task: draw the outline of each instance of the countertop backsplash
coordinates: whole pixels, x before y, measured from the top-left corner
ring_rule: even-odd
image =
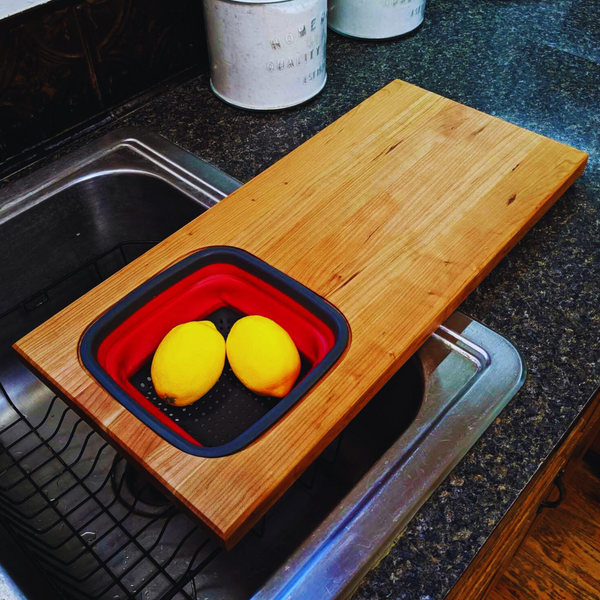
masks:
[[[51,2],[0,21],[0,176],[44,152],[47,147],[74,134],[115,118],[123,104],[125,112],[144,99],[145,92],[176,76],[206,71],[207,65],[201,2],[190,0],[105,0],[70,1]]]

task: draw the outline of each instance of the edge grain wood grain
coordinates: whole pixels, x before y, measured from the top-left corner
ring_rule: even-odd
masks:
[[[45,323],[14,346],[20,354],[125,453],[145,468],[180,504],[185,506],[228,548],[234,545],[410,356],[585,169],[586,154],[398,80],[394,81],[216,206]],[[110,397],[80,365],[78,342],[90,323],[143,282],[195,250],[212,245],[228,245],[245,249],[314,290],[341,310],[348,320],[352,334],[351,346],[330,374],[270,430],[248,448],[230,457],[208,459],[190,456],[170,446]]]

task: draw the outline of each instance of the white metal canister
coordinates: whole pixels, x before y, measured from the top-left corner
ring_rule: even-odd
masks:
[[[368,39],[384,39],[398,36],[410,32],[421,24],[424,18],[426,0],[329,0],[329,10],[328,17],[329,27],[336,32],[352,37]]]
[[[211,86],[215,94],[225,101],[239,107],[257,110],[272,110],[285,108],[300,104],[312,98],[322,90],[326,82],[327,0],[204,0],[205,17],[211,65]]]

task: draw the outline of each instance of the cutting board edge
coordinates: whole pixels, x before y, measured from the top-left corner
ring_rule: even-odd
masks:
[[[581,151],[576,151],[584,155],[584,158],[582,158],[578,167],[578,171],[577,173],[573,173],[567,182],[565,182],[560,186],[551,194],[550,194],[549,198],[555,198],[552,201],[548,200],[545,205],[542,212],[538,215],[536,215],[532,218],[531,222],[522,233],[518,239],[514,239],[514,244],[512,240],[511,239],[510,247],[505,249],[497,258],[497,261],[492,264],[490,263],[491,266],[489,268],[486,272],[485,274],[481,275],[481,277],[478,281],[478,282],[473,284],[473,289],[477,284],[477,283],[484,278],[491,270],[502,258],[525,234],[535,223],[550,207],[554,202],[556,200],[560,197],[566,188],[578,177],[585,167],[585,163],[587,160],[587,154],[586,154]],[[29,336],[25,336],[15,344],[15,348],[18,352],[24,356],[25,356],[24,351],[24,349],[27,345],[25,341],[22,346],[21,343],[22,342]],[[232,523],[230,529],[234,531],[228,539],[233,539],[237,536],[235,532],[237,531],[238,532],[242,530],[240,529],[248,529],[252,526],[250,524],[246,527],[238,527],[236,530],[235,527],[238,526]],[[222,535],[227,536],[227,532],[219,531],[221,532],[216,535]],[[398,365],[393,369],[393,373],[394,372],[398,369],[400,365]],[[575,150],[570,147],[563,144],[562,145],[571,150]],[[412,84],[407,84],[405,85],[410,85],[416,89],[420,89],[421,88],[416,88],[416,86],[412,86]],[[235,196],[235,192],[234,195],[230,197],[232,201]],[[100,426],[102,425],[98,421],[94,421]],[[502,120],[495,117],[490,117],[496,119],[500,121]],[[385,381],[380,386],[378,387],[382,387],[384,385]],[[554,143],[558,144],[561,142],[556,142],[552,140]],[[225,200],[223,204],[229,201],[229,200]],[[175,261],[179,259],[173,259],[173,262],[177,262]],[[369,399],[365,400],[364,405],[368,401],[368,400]],[[123,447],[120,443],[118,447]],[[481,113],[479,114],[485,115],[485,113]],[[448,309],[449,312],[452,312],[449,308]],[[372,393],[374,394],[373,395],[377,392],[376,391]],[[246,525],[248,523],[247,519],[246,521]],[[90,377],[88,372],[88,377]],[[540,136],[538,135],[540,134],[535,134],[536,135]],[[399,81],[401,80],[397,80],[395,81]],[[403,83],[405,82],[401,82],[399,83]],[[474,110],[476,109],[472,109],[470,110]],[[543,137],[545,136],[541,136],[539,137]],[[459,305],[460,301],[458,301]],[[23,351],[23,355],[22,353],[21,351]],[[391,377],[391,373],[389,376]],[[382,380],[378,380],[378,382],[380,381]],[[435,327],[432,328],[435,329]],[[227,543],[226,540],[225,543]],[[425,338],[427,337],[426,335]],[[81,363],[80,366],[81,368]],[[257,519],[259,518],[258,516]]]

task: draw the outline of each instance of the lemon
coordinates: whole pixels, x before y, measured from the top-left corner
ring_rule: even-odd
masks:
[[[176,326],[164,337],[157,349],[151,365],[151,378],[158,396],[174,406],[186,406],[198,400],[212,388],[222,374],[226,357],[225,340],[211,321],[195,321]]]
[[[263,316],[253,315],[241,318],[233,326],[227,338],[226,345],[227,358],[234,373],[247,388],[260,395],[271,396],[281,398],[288,394],[295,382],[300,372],[301,365],[299,353],[292,339],[284,329],[272,320]]]

